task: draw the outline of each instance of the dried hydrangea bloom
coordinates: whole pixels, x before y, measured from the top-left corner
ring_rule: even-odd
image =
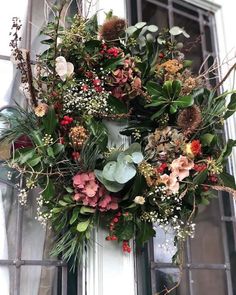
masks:
[[[173,60],[168,60],[165,62],[157,66],[157,70],[160,71],[160,70],[164,70],[169,74],[174,75],[178,72],[183,68],[183,65],[179,60],[175,59],[171,59]]]
[[[169,126],[168,126],[163,129],[161,129],[157,128],[154,133],[150,134],[148,137],[148,143],[145,149],[147,157],[152,160],[156,160],[160,158],[164,152],[166,154],[170,154],[179,150],[184,143],[185,142],[185,138],[183,134],[181,133],[176,129]]]

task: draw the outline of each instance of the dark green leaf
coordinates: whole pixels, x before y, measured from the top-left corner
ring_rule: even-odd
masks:
[[[90,219],[85,220],[87,221],[79,222],[77,226],[77,231],[82,232],[86,231],[90,223]]]
[[[235,189],[236,189],[235,179],[234,176],[233,176],[226,172],[222,172],[219,176],[220,180],[222,181],[224,186],[229,187]]]
[[[236,93],[235,93],[231,95],[230,101],[228,105],[227,106],[227,110],[225,114],[224,115],[224,119],[227,119],[228,118],[235,113],[236,109]]]
[[[55,188],[52,180],[50,179],[49,178],[47,185],[45,187],[41,187],[45,189],[44,190],[42,193],[43,196],[45,200],[49,200],[53,198],[55,195]]]
[[[57,119],[54,108],[50,107],[45,117],[42,118],[42,121],[45,133],[49,135],[52,135],[57,125]]]
[[[190,95],[186,96],[183,96],[176,100],[175,101],[174,103],[179,107],[181,108],[185,108],[193,105],[194,101],[193,97]]]
[[[193,182],[196,186],[197,185],[204,183],[204,182],[206,179],[208,174],[208,170],[206,168],[205,170],[197,174],[198,175],[194,177]]]

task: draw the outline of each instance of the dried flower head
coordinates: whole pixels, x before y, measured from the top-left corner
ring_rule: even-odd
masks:
[[[126,21],[123,19],[113,16],[108,20],[101,26],[100,31],[101,39],[103,39],[109,41],[116,40],[124,34],[126,25]]]
[[[46,115],[48,111],[48,105],[44,103],[40,103],[34,110],[36,116],[38,117],[42,117]]]
[[[198,127],[200,124],[202,120],[201,112],[200,108],[196,105],[193,105],[193,106],[186,108],[179,113],[177,120],[177,125],[182,128],[182,129],[186,134],[190,134],[194,132]]]
[[[157,66],[157,70],[161,70],[163,69],[168,73],[173,75],[175,74],[183,68],[183,64],[179,61],[176,59],[171,59],[173,60],[169,60],[165,62],[160,65]]]
[[[70,129],[70,131],[69,136],[71,140],[73,146],[76,148],[80,149],[84,143],[86,141],[88,137],[88,133],[86,129],[82,126],[77,126]]]

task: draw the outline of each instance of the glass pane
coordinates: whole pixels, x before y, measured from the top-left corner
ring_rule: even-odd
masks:
[[[18,1],[11,0],[7,0],[9,1],[4,1],[4,5],[0,11],[0,21],[1,33],[0,54],[3,55],[10,55],[10,49],[9,44],[11,37],[9,34],[12,24],[12,18],[17,16],[21,19],[23,23],[26,17],[27,8],[28,4],[28,0],[16,0]],[[5,74],[5,73],[0,66],[1,72]],[[3,74],[0,79],[4,78]],[[5,84],[1,83],[1,86]]]
[[[22,259],[31,260],[35,260],[50,259],[55,260],[56,258],[51,256],[50,253],[52,249],[53,245],[53,241],[54,241],[52,232],[48,229],[47,229],[36,219],[37,215],[37,209],[38,205],[37,203],[38,191],[34,190],[27,198],[27,204],[24,208],[23,225],[23,230],[22,253]]]
[[[192,279],[191,281],[193,289],[193,295],[207,294],[211,294],[218,295],[228,294],[226,282],[226,276],[225,271],[221,270],[193,270],[192,273]]]
[[[164,8],[158,6],[147,1],[141,1],[143,2],[142,7],[142,11],[143,21],[145,21],[150,24],[156,24],[160,29],[163,28],[168,28],[169,24],[168,19],[168,10]]]
[[[209,206],[204,207],[200,209],[200,213],[196,220],[196,231],[194,239],[190,239],[191,251],[192,263],[224,263],[224,256],[222,236],[221,227],[220,213],[219,204],[219,199],[214,199]]]
[[[57,288],[58,288],[57,284],[62,281],[58,277],[58,270],[56,267],[50,266],[52,267],[34,266],[23,266],[21,269],[20,291],[20,295],[59,295]]]
[[[16,191],[11,187],[7,185],[0,182],[0,186],[1,194],[0,203],[1,211],[0,215],[1,223],[0,236],[1,246],[6,245],[2,250],[1,259],[15,259],[16,251],[16,232],[17,210],[18,205]]]
[[[196,7],[192,5],[191,4],[192,9],[191,9],[188,7],[186,7],[187,5],[186,6],[175,3],[173,3],[173,7],[181,11],[182,12],[184,12],[193,16],[199,17],[198,16],[198,14],[197,7]]]
[[[189,18],[183,17],[183,16],[176,13],[174,13],[174,25],[185,29],[186,31],[190,36],[190,38],[186,39],[185,37],[181,36],[177,38],[177,39],[185,44],[184,50],[185,58],[193,61],[193,67],[192,69],[193,73],[197,74],[200,67],[203,62],[202,52],[201,41],[201,35],[199,23]]]
[[[170,294],[175,295],[185,295],[189,294],[187,282],[186,272],[184,271],[182,275],[180,277],[180,273],[178,269],[172,269],[166,268],[168,269],[159,269],[155,271],[155,290],[152,290],[152,294],[164,294],[166,293],[162,291],[166,289],[166,288],[170,290],[172,288],[178,284],[179,280],[181,278],[181,282],[178,288],[174,289],[173,290]],[[204,294],[204,293],[200,293],[202,294]]]
[[[204,26],[205,32],[206,48],[207,51],[211,52],[213,51],[213,47],[212,36],[211,31],[209,26]]]
[[[176,253],[177,249],[174,245],[174,233],[171,229],[167,232],[166,232],[158,226],[154,229],[156,229],[156,236],[153,240],[154,256],[154,260],[155,262],[166,263],[171,263],[173,255]]]
[[[3,106],[8,104],[10,100],[11,96],[11,90],[13,82],[12,83],[13,73],[13,65],[10,61],[2,60],[0,58],[0,68],[2,75],[1,73],[1,78],[0,97],[0,107],[4,107]]]
[[[236,223],[234,222],[226,222],[226,227],[228,242],[229,255],[230,261],[231,273],[231,277],[233,290],[233,294],[236,294],[236,275],[235,277],[236,271]]]

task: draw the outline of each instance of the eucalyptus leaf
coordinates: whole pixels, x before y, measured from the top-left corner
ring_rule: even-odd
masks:
[[[145,22],[138,22],[140,23],[136,23],[135,26],[137,29],[140,29],[144,27],[147,23]]]
[[[136,174],[136,169],[134,165],[130,164],[126,165],[122,163],[118,163],[117,168],[115,172],[114,177],[116,181],[117,182],[121,184],[125,184],[126,183],[133,178]]]
[[[158,31],[158,27],[155,25],[150,25],[147,27],[148,31],[149,31],[154,33]]]
[[[133,153],[132,154],[132,159],[135,164],[137,164],[141,163],[144,158],[142,153],[140,152],[135,152]]]
[[[137,32],[137,28],[135,26],[131,26],[126,29],[126,32],[128,35],[132,35],[136,30]]]
[[[117,164],[117,162],[113,161],[109,162],[104,166],[102,173],[102,176],[106,179],[110,181],[115,181],[114,177],[113,176],[116,170]]]

